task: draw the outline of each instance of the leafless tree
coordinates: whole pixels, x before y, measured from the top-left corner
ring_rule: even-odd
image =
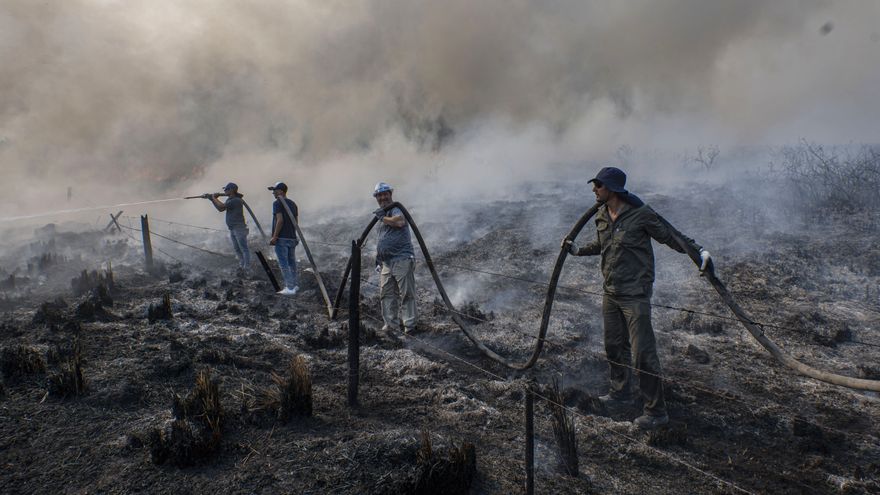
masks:
[[[720,154],[720,150],[716,145],[711,145],[705,148],[701,146],[697,148],[697,154],[691,159],[696,163],[702,166],[708,173],[715,165],[716,160]]]
[[[800,145],[784,147],[779,152],[779,164],[771,164],[771,169],[785,180],[792,189],[792,201],[803,210],[821,214],[840,209],[844,204],[848,212],[859,211],[880,211],[880,145],[834,146],[828,147],[803,141]]]

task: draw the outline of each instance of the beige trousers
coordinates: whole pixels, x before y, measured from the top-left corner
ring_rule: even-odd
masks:
[[[380,296],[383,319],[386,325],[394,329],[399,329],[402,319],[403,326],[410,329],[415,327],[417,318],[416,309],[414,276],[414,260],[410,258],[405,258],[387,263],[383,262],[381,266],[380,279]]]

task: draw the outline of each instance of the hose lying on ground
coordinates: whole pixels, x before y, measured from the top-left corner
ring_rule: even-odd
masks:
[[[519,364],[510,361],[488,348],[472,334],[466,322],[461,318],[449,299],[425,244],[423,237],[407,209],[396,202],[384,208],[386,212],[396,207],[401,210],[416,237],[430,272],[445,305],[450,312],[452,318],[471,342],[489,358],[509,368],[520,371],[529,369],[537,362],[544,345],[550,317],[560,274],[568,253],[567,249],[562,247],[558,256],[548,285],[537,342],[531,356],[525,363]],[[723,301],[754,338],[780,362],[805,376],[829,383],[855,389],[874,391],[880,391],[880,381],[848,377],[816,369],[798,361],[783,351],[765,335],[752,318],[738,304],[722,282],[715,275],[714,270],[709,269],[704,274]],[[565,240],[574,240],[589,220],[594,216],[601,204],[596,203],[582,215],[566,236]],[[702,261],[698,252],[693,250],[678,231],[663,219],[670,229],[676,242],[699,267]],[[338,309],[351,268],[351,259],[349,259],[333,304],[330,312],[331,320],[336,318]],[[364,241],[378,220],[375,216],[369,223],[356,243],[359,248],[363,246]]]
[[[829,383],[855,389],[866,390],[880,392],[880,381],[849,377],[816,369],[797,360],[786,353],[767,337],[754,320],[736,301],[722,282],[718,279],[713,270],[708,270],[703,273],[722,300],[753,337],[779,362],[805,376]],[[698,267],[702,261],[698,252],[692,249],[677,230],[670,228],[674,239],[678,245],[684,249],[687,254]],[[668,225],[666,219],[662,220]]]

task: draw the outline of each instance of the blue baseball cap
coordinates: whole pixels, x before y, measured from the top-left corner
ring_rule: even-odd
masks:
[[[285,183],[281,182],[277,182],[275,185],[267,187],[268,190],[272,191],[277,190],[281,190],[281,191],[286,193],[288,191],[288,187]]]
[[[233,183],[234,182],[230,182],[224,186],[223,189],[224,191],[233,189],[237,190],[238,188],[237,184]]]
[[[629,194],[625,188],[626,178],[626,174],[621,170],[615,167],[603,167],[594,178],[587,182],[597,182],[613,192],[621,194]]]

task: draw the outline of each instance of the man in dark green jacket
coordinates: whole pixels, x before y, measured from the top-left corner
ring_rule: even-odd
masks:
[[[655,338],[651,323],[651,300],[654,278],[654,259],[651,238],[680,252],[686,252],[674,239],[675,234],[701,255],[701,271],[711,268],[711,256],[691,239],[681,234],[636,196],[625,190],[626,175],[619,168],[605,167],[591,181],[597,201],[604,204],[596,214],[597,239],[579,249],[569,240],[565,240],[569,253],[576,256],[601,255],[601,269],[604,280],[603,317],[606,355],[609,362],[610,394],[599,398],[604,402],[629,401],[633,399],[630,368],[636,370],[644,405],[643,415],[634,420],[635,425],[644,429],[651,429],[669,422],[663,394],[660,365]]]

